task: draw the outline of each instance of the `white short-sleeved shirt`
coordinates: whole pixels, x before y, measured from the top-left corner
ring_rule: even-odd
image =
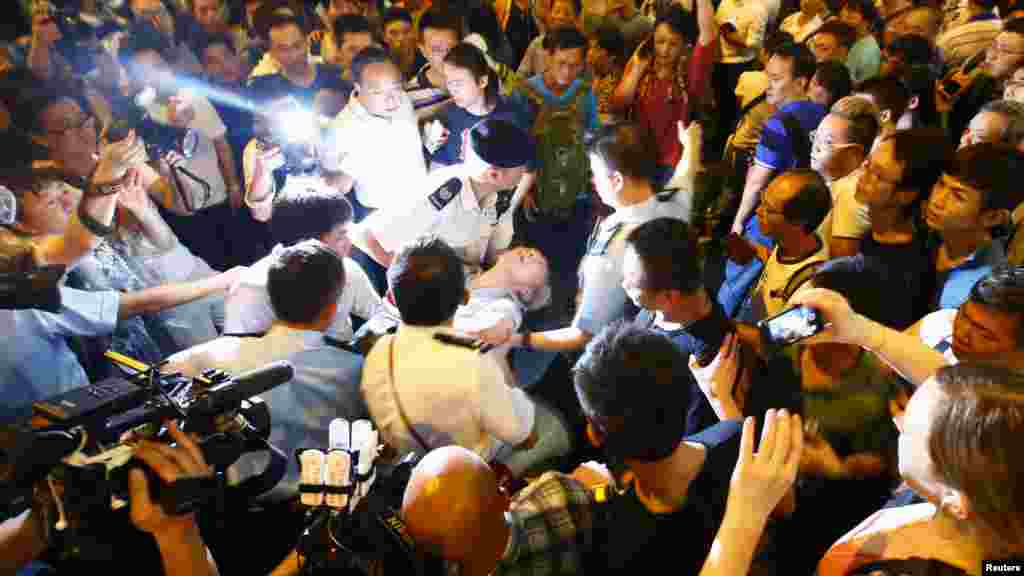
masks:
[[[178,91],[177,96],[188,101],[194,111],[194,117],[187,127],[202,134],[211,140],[215,140],[222,137],[226,134],[226,127],[209,100],[202,96],[189,92],[184,88]],[[168,117],[168,105],[160,100],[155,100],[145,107],[152,119],[158,123],[166,125],[170,124]]]
[[[283,247],[278,244],[270,254],[247,268],[242,274],[238,283],[226,296],[224,334],[258,334],[267,331],[276,318],[272,309],[267,290],[267,277],[270,266],[277,258]],[[381,299],[374,289],[368,277],[358,263],[347,257],[342,260],[345,272],[345,285],[338,299],[335,317],[327,332],[333,338],[343,341],[351,340],[353,333],[350,314],[365,319],[370,319],[381,305]]]
[[[918,328],[918,335],[922,342],[931,348],[943,354],[947,361],[952,364],[959,363],[952,349],[953,333],[955,319],[958,309],[943,309],[930,313],[921,319]]]
[[[359,225],[367,227],[385,250],[394,254],[403,246],[425,235],[435,235],[443,239],[459,253],[461,259],[470,266],[481,266],[489,253],[509,247],[514,233],[513,212],[511,208],[512,190],[493,193],[479,200],[462,164],[433,171],[425,180],[426,185],[419,187],[415,203],[403,210],[381,210],[372,214]]]
[[[120,294],[115,291],[84,291],[60,287],[61,309],[55,313],[36,310],[0,310],[0,414],[12,416],[16,408],[27,407],[30,403],[89,384],[86,374],[65,338],[75,336],[92,337],[112,334],[117,322]],[[17,416],[28,416],[27,412]]]
[[[688,202],[673,196],[653,196],[642,203],[620,208],[600,223],[589,241],[586,253],[580,265],[580,283],[582,292],[579,308],[572,325],[590,334],[596,334],[607,325],[623,316],[628,298],[622,286],[623,277],[622,266],[626,238],[631,230],[650,220],[662,217],[668,217],[686,221],[689,217]]]
[[[453,444],[472,450],[486,460],[491,460],[501,444],[519,445],[532,433],[535,405],[522,390],[514,387],[511,378],[493,354],[485,354],[434,340],[434,334],[447,329],[440,327],[422,327],[401,325],[395,334],[383,337],[376,343],[366,358],[361,387],[368,409],[381,434],[381,438],[402,453],[423,452],[423,448],[410,432],[399,412],[398,401],[409,421],[430,448]],[[394,381],[390,376],[393,357]]]
[[[353,178],[356,198],[364,206],[381,209],[406,206],[410,204],[427,172],[417,120],[409,96],[403,92],[400,110],[391,118],[382,118],[371,114],[364,108],[355,95],[351,96],[347,105],[330,124],[324,148],[324,168],[331,170],[339,170]]]

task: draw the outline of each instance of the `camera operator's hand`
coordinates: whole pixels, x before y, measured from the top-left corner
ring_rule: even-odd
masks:
[[[132,166],[146,161],[146,149],[141,141],[132,130],[129,136],[118,142],[104,144],[100,151],[100,156],[90,183],[94,187],[99,188],[111,186],[120,183]]]
[[[134,469],[129,472],[130,517],[133,524],[140,530],[152,534],[160,550],[165,572],[168,576],[191,574],[216,574],[216,569],[208,555],[193,514],[174,516],[166,514],[160,504],[152,500],[148,480],[142,470]],[[210,476],[212,472],[195,441],[180,430],[177,424],[172,422],[167,426],[176,446],[145,440],[137,440],[134,455],[145,463],[165,483],[170,484],[180,479]]]
[[[766,413],[760,441],[755,452],[754,447],[755,423],[753,418],[746,418],[743,424],[740,452],[730,482],[728,501],[740,504],[759,521],[766,520],[792,486],[796,478],[804,447],[804,435],[801,417],[795,413],[791,415],[785,410],[769,409]]]
[[[838,293],[824,289],[813,289],[795,294],[790,304],[803,305],[813,309],[820,314],[827,327],[816,335],[808,339],[803,343],[808,344],[824,342],[839,342],[866,346],[870,328],[865,318],[855,313],[846,300]]]

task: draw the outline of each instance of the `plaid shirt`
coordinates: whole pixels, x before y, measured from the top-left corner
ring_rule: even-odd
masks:
[[[594,500],[592,492],[570,476],[549,471],[519,492],[510,505],[511,543],[505,556],[499,563],[494,574],[499,575],[547,576],[582,572],[584,555],[589,548],[593,521],[591,511]]]

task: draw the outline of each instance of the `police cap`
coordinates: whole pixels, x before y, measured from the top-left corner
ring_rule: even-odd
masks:
[[[533,138],[525,131],[505,120],[488,118],[480,121],[470,130],[469,143],[476,155],[488,164],[500,168],[510,168],[522,166],[533,161],[535,157],[535,144]]]

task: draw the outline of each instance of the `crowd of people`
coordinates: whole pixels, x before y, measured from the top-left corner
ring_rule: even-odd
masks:
[[[291,380],[260,395],[270,416],[269,442],[290,457],[308,448],[328,449],[332,419],[370,420],[381,438],[380,477],[411,454],[417,461],[394,509],[412,548],[461,574],[566,574],[666,567],[684,574],[984,574],[1024,561],[1024,469],[1011,448],[1024,430],[1024,120],[1024,5],[1011,0],[618,0],[77,0],[20,0],[28,31],[0,48],[0,272],[13,279],[56,268],[59,306],[45,310],[21,295],[0,309],[0,420],[27,423],[34,403],[120,375],[107,350],[191,379],[217,370],[236,375],[282,360],[293,366]],[[299,458],[291,458],[279,482],[253,499],[223,501],[177,516],[155,502],[149,485],[215,476],[229,495],[268,466],[263,456],[246,454],[228,466],[211,465],[195,437],[168,421],[164,439],[125,437],[152,474],[129,473],[130,501],[117,529],[97,537],[115,543],[110,568],[169,574],[301,574],[311,559]],[[0,572],[28,575],[96,568],[64,550],[60,491],[50,478],[27,509],[0,523]],[[763,325],[799,305],[821,321],[813,336],[780,348]]]

